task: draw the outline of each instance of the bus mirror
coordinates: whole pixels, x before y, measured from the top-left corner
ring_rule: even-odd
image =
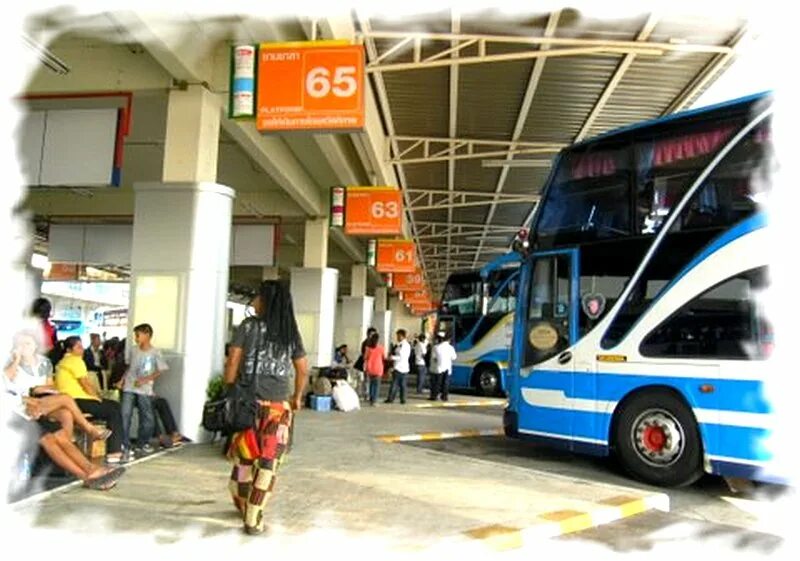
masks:
[[[512,251],[516,252],[526,258],[529,253],[530,247],[530,243],[528,237],[528,231],[523,229],[518,232],[515,237],[512,243]]]

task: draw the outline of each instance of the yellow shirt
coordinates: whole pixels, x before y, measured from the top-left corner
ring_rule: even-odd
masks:
[[[55,383],[56,387],[59,391],[76,399],[98,400],[98,398],[87,393],[81,385],[79,379],[88,377],[88,372],[82,356],[68,354],[57,364],[55,376]]]

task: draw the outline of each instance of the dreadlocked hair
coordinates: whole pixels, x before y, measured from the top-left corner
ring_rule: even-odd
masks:
[[[266,326],[265,337],[267,341],[275,343],[281,346],[288,346],[299,338],[299,331],[296,323],[291,296],[287,286],[280,281],[268,280],[262,282],[259,288],[259,296],[261,300],[263,312],[259,319],[263,319]]]

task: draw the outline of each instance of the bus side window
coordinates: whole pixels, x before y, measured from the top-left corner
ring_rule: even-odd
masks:
[[[650,357],[735,359],[740,360],[763,358],[768,353],[770,341],[763,341],[763,333],[769,329],[768,324],[759,315],[754,293],[763,287],[766,277],[766,268],[759,268],[736,275],[716,285],[680,308],[645,337],[640,347],[641,355]]]
[[[773,164],[769,157],[769,122],[765,121],[756,127],[735,146],[728,153],[709,175],[706,181],[689,199],[631,291],[630,295],[604,335],[601,344],[604,349],[611,349],[620,342],[660,294],[647,290],[649,284],[658,281],[668,283],[683,271],[700,251],[728,228],[758,211],[760,201],[769,190],[768,176]],[[699,175],[699,169],[690,175],[692,179]],[[743,182],[747,182],[747,188],[742,187]],[[687,175],[686,180],[692,183]]]

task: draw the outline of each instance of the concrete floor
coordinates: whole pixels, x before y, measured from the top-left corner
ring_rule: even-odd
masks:
[[[611,553],[654,547],[660,540],[659,530],[678,524],[690,524],[682,538],[704,543],[703,535],[729,535],[763,553],[777,550],[783,544],[779,532],[767,532],[757,517],[736,505],[720,480],[710,479],[688,489],[666,492],[627,479],[608,462],[561,453],[498,436],[391,444],[380,441],[378,435],[497,429],[502,408],[495,399],[489,407],[450,408],[419,408],[427,402],[414,399],[407,405],[385,405],[350,413],[302,411],[297,418],[294,448],[282,470],[267,514],[268,533],[255,539],[240,534],[241,523],[226,491],[228,465],[220,452],[220,444],[185,446],[131,466],[120,484],[110,492],[91,491],[76,487],[12,507],[13,519],[21,531],[65,536],[79,540],[111,539],[113,544],[153,545],[159,553],[185,545],[213,548],[269,542],[271,550],[311,554],[334,543],[343,551],[380,550],[398,555],[467,552],[523,551],[555,521],[563,521],[570,513],[596,513],[612,504],[669,496],[671,512],[629,512],[630,517],[547,542],[561,551],[589,544]],[[764,509],[771,506],[761,498],[734,499],[757,501]]]

